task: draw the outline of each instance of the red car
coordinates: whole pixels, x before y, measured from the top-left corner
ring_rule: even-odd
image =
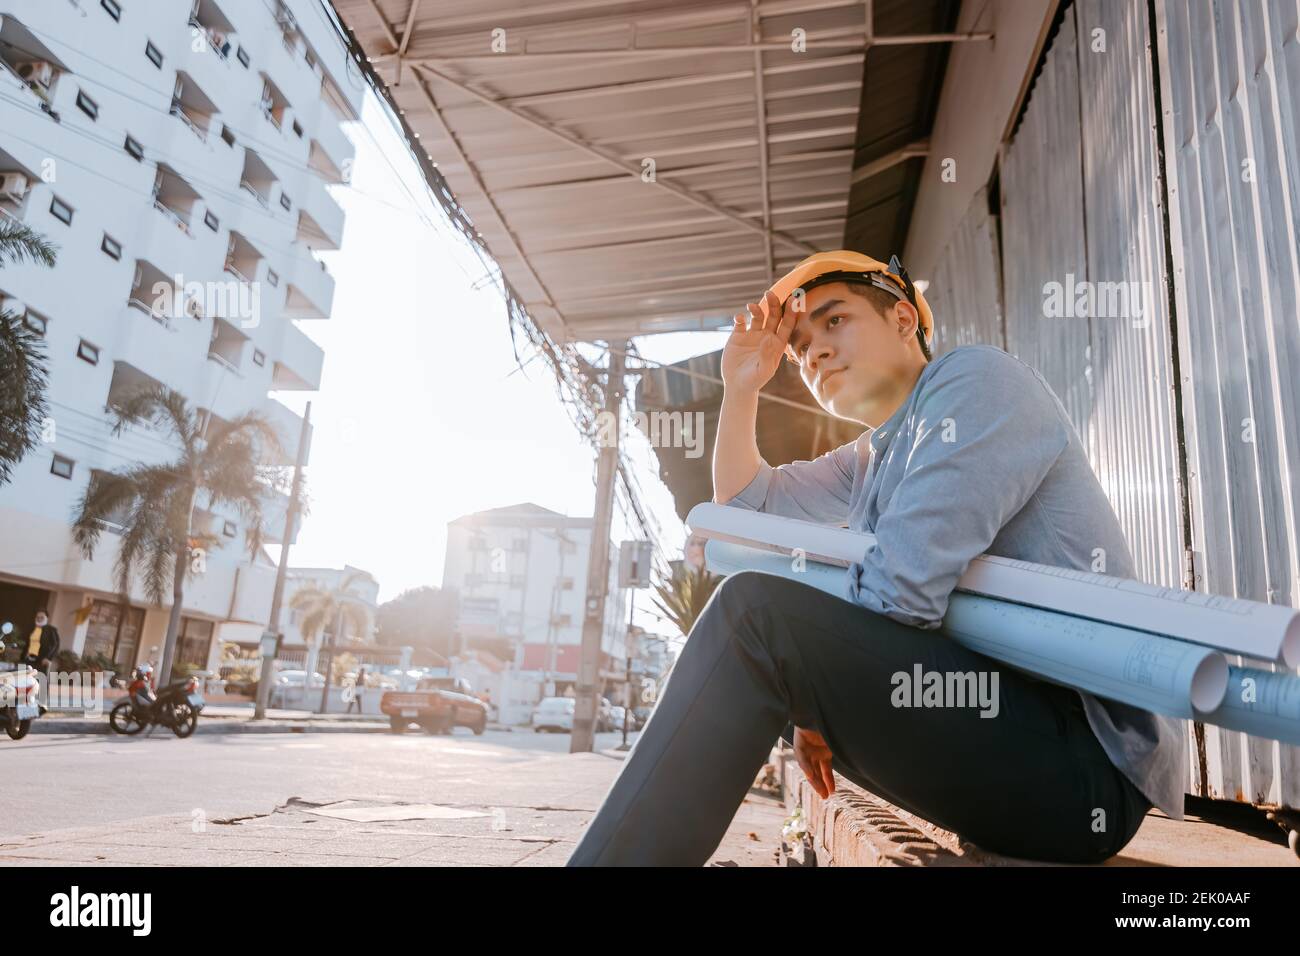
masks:
[[[469,727],[477,736],[485,731],[487,720],[487,709],[483,702],[472,696],[469,684],[462,678],[433,677],[421,679],[413,691],[386,691],[381,700],[381,711],[389,717],[393,733],[404,733],[411,724],[417,724],[429,734],[448,734],[457,726]]]

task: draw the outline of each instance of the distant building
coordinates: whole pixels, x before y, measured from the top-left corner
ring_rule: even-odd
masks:
[[[346,564],[342,569],[294,567],[288,568],[286,575],[283,613],[284,647],[306,646],[311,636],[302,632],[304,612],[292,609],[292,598],[301,590],[316,589],[328,591],[340,588],[351,577],[350,593],[356,595],[367,611],[369,624],[364,633],[358,633],[345,618],[343,630],[339,638],[341,644],[349,642],[371,644],[374,639],[378,606],[379,582],[368,572]]]
[[[493,697],[503,723],[526,723],[535,703],[549,690],[562,695],[576,684],[580,655],[593,518],[568,517],[530,502],[465,515],[449,523],[443,586],[459,591],[460,610],[458,629],[463,651],[489,647],[501,652],[507,665],[500,678],[500,692]],[[606,676],[623,673],[629,590],[617,587],[617,545],[611,542],[599,673]]]

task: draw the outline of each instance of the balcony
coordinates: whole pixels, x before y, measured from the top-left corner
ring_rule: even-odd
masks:
[[[335,289],[335,280],[321,261],[313,256],[305,248],[295,243],[295,249],[299,254],[295,256],[287,287],[283,314],[288,318],[319,320],[329,318]]]
[[[323,182],[315,177],[308,177],[306,184],[306,194],[299,210],[295,240],[312,250],[338,250],[341,246],[344,224],[344,211],[328,192]]]
[[[262,72],[263,90],[259,105],[260,110],[269,123],[278,131],[282,131],[290,106],[287,98],[266,72]]]
[[[254,198],[262,208],[269,209],[269,198],[278,179],[271,169],[251,147],[244,147],[244,162],[240,178],[240,188]]]
[[[247,335],[231,322],[217,316],[213,321],[212,336],[207,355],[209,360],[242,377],[241,370],[245,345],[249,339]]]
[[[200,87],[193,77],[184,71],[177,70],[173,98],[169,112],[176,117],[201,141],[206,143],[213,122],[213,118],[219,111],[215,103]]]
[[[0,20],[0,73],[24,92],[20,95],[58,121],[59,116],[53,109],[54,98],[60,76],[69,71],[67,66],[18,19],[10,15],[4,15]]]
[[[233,44],[232,37],[236,29],[213,0],[199,0],[188,21],[194,38],[203,40],[205,46],[221,60],[227,61]]]
[[[178,174],[168,164],[159,162],[153,190],[153,206],[184,234],[188,237],[193,237],[191,226],[194,206],[202,197]]]
[[[275,361],[271,389],[284,390],[319,390],[323,363],[323,350],[292,323],[285,323],[280,349]]]
[[[301,435],[303,419],[283,404],[271,398],[267,398],[261,410],[278,436],[281,446],[279,455],[272,456],[267,463],[288,466],[294,464],[298,453],[298,446]],[[307,455],[310,454],[312,430],[309,426],[307,440]]]
[[[252,283],[257,277],[263,256],[239,231],[231,230],[224,270],[243,283]]]

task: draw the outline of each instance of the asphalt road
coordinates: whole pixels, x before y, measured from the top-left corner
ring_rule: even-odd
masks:
[[[569,735],[489,731],[478,737],[462,728],[450,736],[330,733],[196,735],[185,741],[159,731],[142,739],[99,735],[31,735],[17,742],[0,737],[4,799],[0,807],[0,839],[71,827],[102,825],[144,817],[201,812],[209,819],[268,812],[293,797],[309,800],[443,801],[492,805],[504,799],[501,783],[545,755],[568,754]],[[621,741],[621,733],[598,734],[595,749],[615,748]]]

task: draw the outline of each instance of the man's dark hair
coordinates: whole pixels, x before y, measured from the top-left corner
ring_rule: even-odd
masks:
[[[878,287],[858,282],[846,282],[845,284],[853,294],[865,298],[883,317],[896,304],[902,301],[887,291]],[[926,344],[918,321],[917,337],[918,343],[927,362],[932,358],[930,350]]]

